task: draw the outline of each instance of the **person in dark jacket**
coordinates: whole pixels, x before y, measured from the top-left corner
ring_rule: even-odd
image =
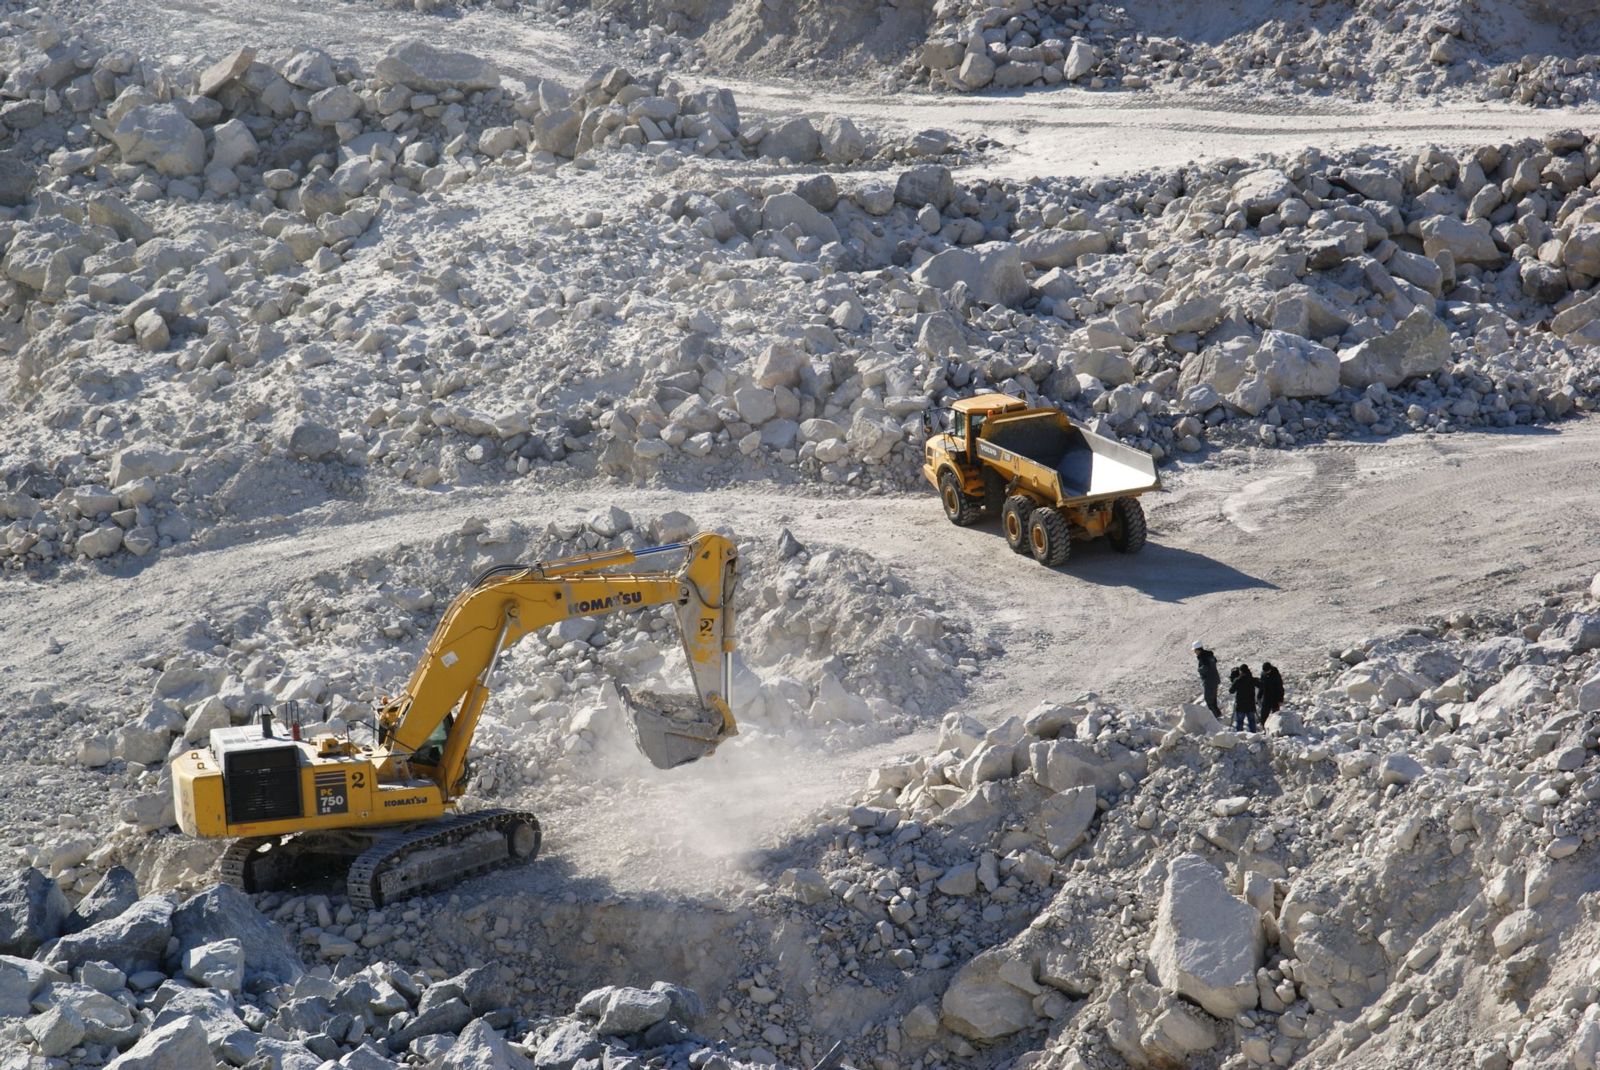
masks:
[[[1264,727],[1268,718],[1280,710],[1284,699],[1284,684],[1279,670],[1268,661],[1262,665],[1259,677],[1261,725]]]
[[[1205,703],[1216,718],[1221,719],[1218,695],[1221,679],[1215,654],[1204,646],[1200,641],[1196,641],[1191,645],[1197,657],[1197,667],[1203,687]]]
[[[1230,675],[1230,691],[1235,699],[1234,731],[1243,731],[1247,723],[1249,731],[1254,732],[1258,730],[1256,716],[1258,683],[1247,665],[1240,665]]]

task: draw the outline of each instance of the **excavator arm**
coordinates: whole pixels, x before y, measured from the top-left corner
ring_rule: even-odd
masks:
[[[727,538],[703,532],[684,542],[640,550],[617,550],[489,571],[449,605],[402,694],[385,702],[378,715],[380,739],[390,752],[389,762],[406,761],[414,774],[436,781],[449,799],[464,788],[467,753],[489,693],[490,679],[502,653],[526,635],[570,617],[598,617],[672,604],[695,686],[697,703],[670,702],[670,710],[645,709],[623,692],[639,747],[657,767],[669,768],[707,755],[738,729],[727,700],[734,643],[732,598],[737,572],[737,551]],[[684,555],[676,571],[607,571],[667,553]]]

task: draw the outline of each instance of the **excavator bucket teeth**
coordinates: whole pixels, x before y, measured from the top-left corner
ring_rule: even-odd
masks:
[[[711,755],[728,736],[725,718],[717,709],[703,705],[697,696],[641,692],[636,696],[624,687],[621,693],[631,729],[638,749],[659,769],[672,769]]]

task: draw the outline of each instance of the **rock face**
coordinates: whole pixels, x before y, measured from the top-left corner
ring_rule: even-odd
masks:
[[[1451,351],[1449,329],[1427,309],[1417,308],[1390,333],[1363,342],[1340,355],[1338,372],[1340,383],[1361,389],[1377,382],[1388,388],[1396,387],[1408,379],[1434,374],[1448,367]]]
[[[413,38],[395,45],[376,63],[374,72],[378,81],[393,85],[403,85],[413,90],[432,92],[456,89],[466,92],[496,88],[500,81],[499,71],[491,61],[468,53],[438,48],[419,38]]]
[[[1027,964],[1013,957],[1006,948],[998,948],[981,953],[960,969],[950,983],[941,1001],[941,1022],[951,1031],[972,1040],[990,1040],[1008,1036],[1031,1026],[1037,1017],[1033,1009],[1033,997],[1040,989],[1031,977]],[[1028,986],[1019,988],[1018,981]]]
[[[120,151],[124,163],[148,163],[164,175],[179,176],[197,174],[206,167],[206,140],[200,129],[173,104],[151,104],[135,108],[122,118],[112,133],[112,139]]]
[[[1259,912],[1229,893],[1219,871],[1198,855],[1187,854],[1174,859],[1168,866],[1167,884],[1160,902],[1155,935],[1148,953],[1157,975],[1164,986],[1197,1002],[1210,1013],[1226,1020],[1258,1004],[1256,972],[1263,960],[1264,940]]]
[[[0,954],[31,956],[41,944],[60,935],[69,914],[69,904],[55,881],[35,868],[29,867],[0,884]]]

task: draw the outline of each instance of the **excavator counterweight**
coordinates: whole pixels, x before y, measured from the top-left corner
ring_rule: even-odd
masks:
[[[173,762],[173,788],[179,826],[192,837],[236,839],[221,859],[222,877],[248,891],[261,891],[302,878],[313,869],[345,868],[351,902],[369,907],[443,887],[473,873],[535,856],[542,834],[534,815],[513,810],[459,810],[468,779],[467,755],[501,655],[524,636],[572,616],[598,617],[672,605],[694,686],[689,695],[634,695],[622,688],[629,725],[639,749],[656,768],[672,769],[708,756],[739,730],[729,704],[737,551],[724,536],[704,532],[684,542],[638,550],[620,550],[489,570],[447,607],[403,692],[380,703],[375,742],[364,744],[326,732],[308,740],[275,728],[269,712],[257,726],[216,729],[205,747],[189,751]],[[682,556],[676,569],[619,571],[625,566],[664,555]]]

